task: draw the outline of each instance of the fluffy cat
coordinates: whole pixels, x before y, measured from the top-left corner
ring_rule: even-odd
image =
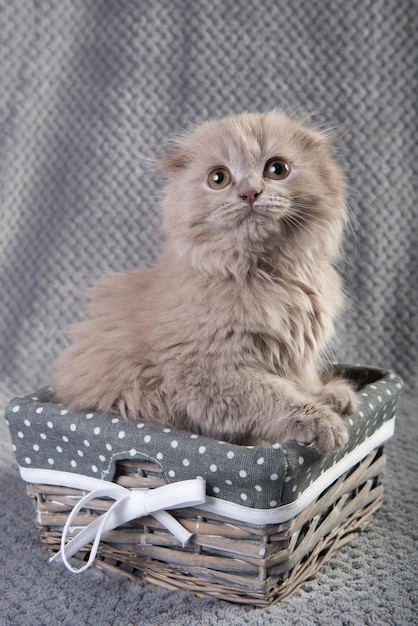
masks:
[[[278,111],[259,114],[246,113],[203,124],[192,133],[176,142],[163,164],[169,178],[163,205],[165,240],[161,255],[152,268],[111,275],[90,292],[89,319],[73,326],[74,342],[54,364],[52,381],[58,400],[73,407],[119,412],[131,420],[143,419],[240,444],[294,440],[313,443],[321,452],[344,446],[348,435],[342,416],[353,412],[357,399],[349,383],[339,378],[322,379],[322,356],[333,335],[333,321],[343,302],[339,278],[332,265],[338,255],[345,216],[343,175],[331,156],[329,137]]]

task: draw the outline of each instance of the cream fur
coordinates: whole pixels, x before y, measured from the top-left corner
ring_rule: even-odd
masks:
[[[294,439],[314,443],[321,451],[343,446],[347,432],[341,414],[352,413],[357,399],[349,384],[339,379],[322,380],[322,356],[332,340],[334,320],[342,305],[341,283],[332,265],[338,255],[345,216],[343,175],[330,154],[329,138],[278,111],[261,114],[243,114],[201,125],[192,134],[178,141],[163,163],[169,176],[163,205],[166,240],[160,257],[153,267],[106,277],[90,292],[89,318],[73,327],[74,344],[63,353],[53,367],[52,382],[59,400],[73,407],[120,412],[129,419],[145,419],[241,444],[261,440],[273,443]],[[290,164],[291,174],[283,180],[272,180],[263,174],[265,163],[272,157],[282,157]],[[215,166],[228,167],[232,182],[223,189],[211,189],[207,183],[208,171]],[[252,213],[246,200],[241,197],[248,187],[258,192]]]

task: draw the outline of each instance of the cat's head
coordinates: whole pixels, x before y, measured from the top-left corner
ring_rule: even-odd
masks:
[[[233,257],[235,265],[256,256],[286,254],[291,256],[298,252],[322,254],[328,258],[334,257],[338,248],[345,214],[343,177],[332,156],[327,135],[310,129],[302,121],[293,119],[280,111],[257,114],[245,113],[216,121],[206,122],[189,135],[176,142],[174,148],[164,161],[169,177],[164,204],[164,229],[179,254],[189,258],[196,265],[209,270],[230,271]]]

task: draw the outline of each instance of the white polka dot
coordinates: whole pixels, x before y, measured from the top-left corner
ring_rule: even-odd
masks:
[[[25,418],[24,423],[28,428],[29,426],[30,428],[31,424],[30,420],[26,419]]]
[[[257,460],[257,464],[261,465],[264,464],[265,460],[264,457],[261,457]]]
[[[292,480],[291,476],[287,476],[286,475],[285,480],[286,483],[291,481]]]
[[[158,452],[156,456],[156,457],[158,460],[162,460],[164,457],[163,453],[159,452]]]
[[[90,443],[89,441],[85,439],[84,442],[83,442],[86,447],[90,447]]]
[[[84,455],[84,454],[82,450],[77,450],[77,454],[81,457],[85,456]]]
[[[271,474],[270,478],[273,482],[274,481],[278,479],[278,475],[276,473],[272,473],[274,474]]]
[[[391,390],[389,389],[387,389],[385,390],[387,395],[391,396],[392,394]]]
[[[95,427],[93,432],[94,432],[95,435],[99,435],[101,431],[100,427]]]
[[[230,459],[234,458],[235,454],[233,451],[228,451],[226,455],[228,459]]]
[[[147,443],[149,443],[151,441],[151,437],[150,435],[146,435],[144,438],[144,442]]]
[[[353,421],[350,417],[348,421],[351,426],[353,426]]]
[[[111,421],[112,424],[116,424],[119,423],[119,418],[113,418]]]
[[[298,461],[299,465],[305,464],[304,463],[304,459],[301,455],[298,459]]]
[[[247,477],[247,472],[244,470],[240,470],[239,472],[239,476],[243,478]]]
[[[232,486],[232,481],[230,479],[226,479],[228,480],[225,480],[225,483],[230,486]]]
[[[204,446],[200,446],[198,451],[199,451],[200,454],[204,454],[206,451],[206,447]]]
[[[170,433],[171,432],[171,428],[166,428],[162,430],[164,431],[162,432],[166,433]]]
[[[106,461],[106,457],[103,455],[99,455],[99,459],[101,462],[105,462]]]
[[[112,445],[110,443],[106,443],[106,448],[109,452],[110,451],[112,450]],[[97,434],[99,433],[94,433]]]
[[[94,473],[97,473],[98,469],[96,465],[92,465],[92,468],[91,468]]]
[[[220,494],[220,488],[218,487],[213,487],[213,492],[218,494],[219,492]]]
[[[18,434],[17,432],[19,438],[24,438],[24,436],[23,432],[19,431],[18,430]]]
[[[62,436],[63,441],[67,443],[69,442],[69,438],[65,435]]]
[[[50,458],[48,458],[48,464],[53,465],[54,465],[54,459]]]
[[[121,439],[123,439],[125,436],[126,435],[125,431],[120,431],[118,434],[118,438]]]
[[[40,448],[38,444],[34,444],[33,446],[33,450],[35,451],[39,451]]]
[[[259,485],[255,485],[255,490],[259,492],[263,491],[262,490],[262,487]]]
[[[44,408],[43,407],[39,407],[36,409],[36,413],[39,414],[41,414],[44,410]]]
[[[190,438],[194,439],[198,438],[198,435],[194,434],[192,434],[191,433]]]
[[[12,412],[16,413],[19,412],[20,408],[20,406],[19,405],[15,405],[12,409]]]
[[[272,507],[276,507],[278,503],[277,502],[276,500],[273,500],[269,502],[271,508]]]
[[[68,412],[68,410],[64,409],[60,411],[60,415],[65,416]]]
[[[186,457],[182,462],[185,467],[188,467],[190,464],[190,462]]]
[[[368,404],[368,405],[371,410],[375,409],[374,408],[374,405],[371,403]]]
[[[38,401],[38,397],[34,396],[33,396],[30,398],[34,401]]]
[[[47,427],[51,429],[54,427],[54,424],[50,421],[47,422]]]
[[[292,488],[292,492],[295,492],[297,489],[297,485],[294,485]]]
[[[364,418],[364,413],[361,411],[359,411],[359,416],[362,418]]]
[[[138,423],[137,426],[138,429],[142,429],[144,427],[144,423]]]
[[[210,469],[211,472],[216,472],[217,470],[217,466],[214,464],[212,464],[209,469]]]
[[[62,453],[62,448],[60,446],[56,446],[56,448],[57,452]]]
[[[32,461],[31,460],[29,457],[25,457],[25,463],[27,464],[31,464]]]
[[[275,449],[278,449],[282,447],[280,443],[276,443],[271,446]]]
[[[136,455],[137,454],[137,450],[133,448],[132,448],[129,453],[130,453],[130,457],[131,455],[132,457]]]
[[[90,419],[95,415],[92,413],[87,413],[85,417],[87,418],[85,419]]]
[[[175,475],[176,475],[174,470],[169,470],[168,475],[171,477],[175,477]]]
[[[361,394],[363,397],[368,397],[368,393],[364,392]]]
[[[242,494],[241,492],[240,497],[243,501],[246,501],[248,498],[247,494],[243,493]]]
[[[379,394],[379,396],[377,396],[378,401],[381,403],[382,402],[382,398]]]
[[[77,427],[75,423],[72,423],[70,426],[70,430],[73,432],[75,432]]]
[[[70,463],[73,468],[74,468],[78,465],[77,464],[75,460],[71,460],[71,463]]]
[[[170,444],[172,448],[177,448],[178,446],[178,441],[174,440],[172,440]]]
[[[12,443],[12,448],[13,452],[16,452],[17,449],[15,445],[13,444]]]

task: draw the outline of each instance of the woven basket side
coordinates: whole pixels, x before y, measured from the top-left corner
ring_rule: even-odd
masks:
[[[383,489],[379,479],[385,463],[383,447],[374,451],[338,479],[304,510],[286,523],[255,526],[191,508],[171,512],[194,536],[185,549],[154,517],[145,517],[131,522],[104,535],[96,562],[98,567],[133,578],[144,577],[149,581],[170,588],[181,588],[230,601],[263,606],[285,598],[315,573],[334,551],[367,525],[373,513],[381,505]],[[44,546],[51,552],[59,551],[62,530],[68,515],[76,503],[84,494],[80,490],[42,485],[28,484],[28,493],[32,497],[37,513],[38,528]],[[157,465],[149,462],[133,460],[119,463],[116,479],[117,483],[130,488],[157,487],[165,483],[162,473]],[[109,508],[111,501],[97,498],[77,515],[72,527],[82,528]],[[88,547],[76,555],[76,560],[83,561],[88,555]]]

